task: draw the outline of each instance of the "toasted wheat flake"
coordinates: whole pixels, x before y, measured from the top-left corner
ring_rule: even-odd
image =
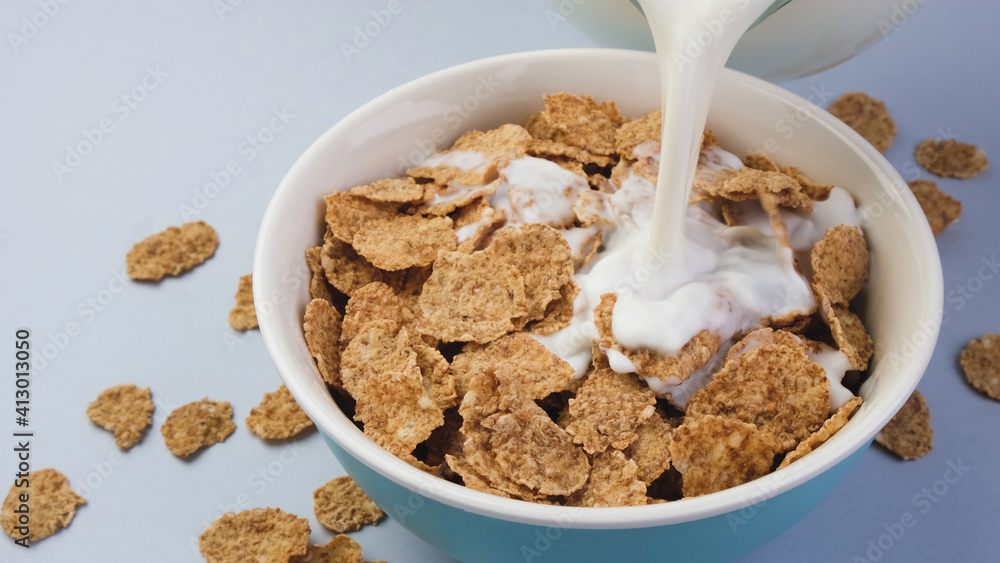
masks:
[[[398,456],[410,454],[417,445],[427,439],[435,428],[443,424],[443,412],[428,395],[422,380],[422,375],[412,343],[417,339],[409,327],[400,327],[392,321],[380,320],[367,323],[344,350],[341,359],[341,374],[344,387],[356,400],[355,419],[363,423],[365,433],[385,449]]]
[[[682,425],[673,431],[670,452],[674,465],[683,477],[683,493],[686,498],[719,491],[749,482],[770,472],[775,454],[780,450],[779,444],[770,433],[758,429],[755,425],[734,419],[713,415],[688,417]]]
[[[341,344],[345,346],[367,323],[376,320],[391,320],[399,326],[408,325],[413,326],[416,321],[416,315],[406,300],[399,296],[388,286],[378,281],[367,285],[356,291],[347,303],[340,338]]]
[[[310,531],[308,520],[275,508],[256,508],[238,513],[226,513],[206,528],[199,537],[199,548],[208,563],[287,563],[291,557],[305,555]]]
[[[76,507],[86,503],[86,499],[72,490],[66,477],[55,469],[47,468],[30,472],[25,479],[18,478],[10,488],[0,508],[0,525],[13,539],[24,537],[18,527],[28,527],[27,537],[29,544],[45,538],[70,525],[75,515]],[[29,521],[26,523],[20,520],[24,513],[26,503]],[[26,486],[16,486],[20,483]],[[23,501],[26,495],[27,502]]]
[[[532,401],[527,401],[518,406],[514,411],[501,414],[495,421],[490,438],[490,444],[496,456],[496,461],[501,470],[516,482],[545,495],[569,495],[584,485],[590,472],[590,467],[587,457],[582,449],[576,446],[568,433],[552,421],[546,413]]]
[[[328,281],[338,290],[349,296],[353,295],[357,290],[371,283],[378,282],[385,283],[395,288],[402,287],[408,271],[388,272],[377,268],[366,259],[358,254],[349,244],[334,239],[326,241],[322,248],[321,263],[326,274]]]
[[[356,187],[350,190],[350,195],[357,196],[376,202],[401,203],[413,203],[422,199],[424,191],[423,187],[415,182],[413,178],[406,177],[402,178],[390,178],[378,180],[370,184]]]
[[[498,262],[491,254],[482,251],[469,254],[450,252],[440,254],[418,300],[421,315],[417,325],[420,332],[431,335],[445,342],[472,341],[483,343],[491,341],[515,329],[512,319],[524,316],[528,312],[524,278],[513,265]]]
[[[903,406],[882,430],[876,435],[875,441],[904,460],[913,460],[923,457],[932,450],[933,432],[931,425],[930,414],[924,397],[919,391],[915,390]]]
[[[917,180],[907,183],[919,203],[927,219],[932,231],[935,235],[939,234],[949,225],[958,219],[962,211],[962,205],[960,201],[939,190],[935,182],[924,180]]]
[[[340,533],[357,531],[366,525],[376,525],[385,517],[385,513],[375,504],[349,476],[343,476],[331,480],[313,492],[315,514],[318,522],[329,529]]]
[[[253,298],[252,283],[252,275],[248,274],[241,277],[239,281],[238,290],[235,296],[236,304],[229,314],[229,323],[235,330],[245,331],[257,328],[258,324]]]
[[[498,210],[491,207],[487,198],[478,198],[474,202],[459,209],[456,213],[454,220],[454,224],[458,245],[457,249],[462,252],[470,253],[478,249],[487,236],[504,223],[506,219],[506,211]]]
[[[612,155],[615,151],[615,135],[617,130],[626,120],[609,100],[598,105],[591,96],[576,96],[564,93],[544,95],[545,109],[541,116],[529,121],[528,129],[535,138],[552,140],[579,147],[597,155]]]
[[[260,404],[252,409],[245,421],[248,428],[259,437],[265,439],[283,439],[291,437],[313,426],[313,422],[299,406],[283,383],[275,392],[265,394]]]
[[[656,142],[656,152],[658,154],[662,131],[662,119],[660,110],[656,110],[640,118],[625,123],[616,131],[615,138],[616,151],[623,157],[633,160],[638,160],[639,156],[634,153],[634,149],[643,143]]]
[[[775,162],[765,155],[752,153],[746,155],[743,159],[744,166],[757,170],[768,172],[779,172],[780,169]]]
[[[795,449],[787,454],[778,467],[780,469],[805,456],[824,444],[835,434],[846,425],[851,415],[862,403],[862,399],[858,397],[853,397],[828,419],[823,424],[821,428],[799,443]]]
[[[421,373],[421,380],[427,395],[434,404],[443,411],[455,406],[457,397],[455,389],[455,381],[450,369],[449,363],[437,349],[419,342],[412,345],[416,357],[416,361]]]
[[[94,401],[87,407],[87,416],[93,422],[114,433],[116,445],[123,450],[128,450],[138,443],[151,423],[154,406],[149,388],[140,388],[133,384],[121,384],[102,391]]]
[[[450,217],[429,217],[401,215],[392,218],[369,221],[355,233],[353,246],[358,253],[378,268],[391,271],[400,270],[416,266],[427,266],[433,263],[439,251],[454,251],[457,246],[457,238]]]
[[[811,255],[811,263],[814,274],[814,282],[833,304],[846,304],[857,295],[868,280],[870,265],[870,255],[864,236],[859,228],[851,225],[841,225],[827,230],[823,239],[814,244]]]
[[[314,299],[307,305],[303,325],[306,343],[311,355],[316,359],[318,369],[325,382],[336,387],[341,387],[340,366],[342,319],[340,314],[328,301],[321,299]]]
[[[638,506],[647,504],[646,485],[638,476],[638,467],[634,460],[628,459],[621,451],[608,450],[593,457],[591,472],[585,485],[571,496],[567,501],[569,506],[602,507]]]
[[[715,354],[721,343],[718,336],[707,331],[702,331],[694,337],[674,355],[666,355],[648,348],[641,347],[637,348],[624,347],[614,339],[612,328],[613,309],[617,299],[616,293],[609,293],[601,296],[601,301],[594,309],[595,321],[600,337],[600,346],[618,351],[625,355],[635,366],[639,375],[667,380],[674,378],[684,381],[697,369],[704,365]]]
[[[540,224],[528,224],[524,226],[503,228],[495,234],[490,244],[483,252],[498,265],[505,264],[512,266],[523,276],[527,307],[527,311],[519,320],[521,326],[527,322],[544,318],[547,305],[560,296],[560,288],[569,282],[574,270],[572,252],[568,244],[559,231],[549,226]]]
[[[474,130],[465,133],[452,145],[451,150],[468,151],[474,151],[488,155],[523,156],[526,152],[531,141],[531,135],[525,128],[514,124],[504,124],[498,128],[484,132]]]
[[[581,444],[588,453],[593,454],[605,451],[610,447],[622,451],[639,436],[636,431],[640,424],[655,414],[655,393],[634,374],[621,374],[609,369],[592,372],[573,399],[569,399],[569,422],[566,429],[576,443]]]
[[[421,206],[416,209],[420,213],[435,216],[445,216],[459,209],[472,204],[478,200],[488,198],[495,193],[502,183],[498,178],[483,185],[473,184],[465,184],[457,182],[450,182],[436,189],[434,196],[430,198]]]
[[[354,235],[365,224],[374,220],[394,217],[397,213],[397,204],[378,202],[351,193],[343,192],[336,192],[324,198],[327,208],[325,217],[329,233],[341,241],[349,244],[353,242]]]
[[[311,274],[310,280],[309,291],[311,299],[323,299],[332,304],[334,303],[334,296],[322,265],[322,247],[318,246],[310,247],[306,250],[306,262]]]
[[[759,329],[746,336],[744,340],[756,344],[737,354],[728,356],[723,368],[714,376],[714,380],[693,395],[687,402],[687,415],[717,415],[753,424],[763,432],[773,435],[781,451],[792,450],[800,440],[805,438],[820,427],[829,414],[829,381],[822,367],[809,360],[805,347],[799,339],[787,332]]]
[[[232,408],[229,402],[212,401],[206,398],[182,406],[171,412],[160,428],[168,449],[178,457],[185,458],[202,448],[224,441],[237,428],[232,421]]]
[[[550,335],[569,326],[574,316],[574,304],[580,288],[572,279],[560,289],[560,297],[550,302],[546,309],[544,317],[527,325],[526,330],[534,334],[542,336]]]
[[[654,414],[636,428],[637,437],[628,447],[627,454],[636,464],[638,469],[637,478],[649,485],[670,467],[670,453],[669,448],[671,441],[672,425],[658,413]]]
[[[961,355],[960,362],[967,379],[973,387],[994,399],[1000,400],[1000,335],[989,333],[971,341]]]
[[[829,300],[821,294],[821,311],[823,319],[829,326],[834,339],[840,350],[848,357],[853,369],[861,371],[867,369],[868,363],[874,352],[873,342],[859,317],[849,310],[846,306],[831,304]]]
[[[812,201],[803,191],[798,181],[780,172],[764,171],[748,167],[735,170],[724,170],[714,175],[712,182],[695,181],[695,193],[712,198],[721,198],[733,201],[741,201],[760,198],[762,194],[769,194],[774,197],[777,203],[782,206],[810,211],[812,207]]]
[[[343,533],[334,537],[325,544],[315,544],[309,545],[305,554],[301,556],[293,556],[288,563],[364,563],[361,546],[351,537]]]
[[[529,155],[547,159],[559,164],[568,170],[583,174],[582,164],[591,164],[601,167],[612,165],[615,161],[609,156],[594,154],[583,148],[556,141],[544,139],[533,139],[530,143],[528,151]]]
[[[951,177],[965,179],[975,177],[987,169],[989,165],[988,158],[984,150],[975,145],[964,143],[959,143],[952,139],[937,141],[933,139],[927,139],[919,144],[915,153],[916,162],[935,175],[942,177]]]
[[[796,180],[800,185],[804,193],[811,199],[815,201],[823,201],[827,199],[834,185],[825,185],[815,182],[802,173],[794,166],[780,168],[782,173]]]
[[[828,111],[857,132],[881,152],[885,152],[891,144],[897,132],[896,124],[889,114],[884,103],[861,92],[850,92],[842,95],[829,106]]]
[[[498,379],[514,379],[522,384],[527,395],[534,399],[540,399],[552,393],[562,390],[574,376],[575,372],[571,365],[561,358],[551,352],[541,343],[530,335],[523,333],[510,333],[484,346],[469,344],[454,358],[451,369],[456,381],[456,387],[468,391],[468,382],[477,374],[485,372],[494,373]]]
[[[159,280],[166,276],[177,276],[197,266],[213,255],[219,243],[217,234],[213,228],[202,221],[185,223],[179,227],[172,227],[148,237],[133,246],[126,256],[127,272],[130,278],[140,280]]]

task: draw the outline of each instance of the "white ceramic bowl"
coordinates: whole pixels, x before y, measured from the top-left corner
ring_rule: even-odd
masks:
[[[876,343],[870,378],[861,390],[865,403],[845,428],[815,452],[781,470],[744,485],[713,494],[650,506],[586,509],[526,503],[483,494],[428,475],[395,458],[366,437],[334,404],[304,344],[301,322],[308,297],[304,250],[322,240],[324,195],[400,172],[436,147],[446,147],[467,129],[486,130],[507,122],[522,123],[542,106],[542,94],[563,91],[614,101],[625,115],[636,118],[659,106],[657,69],[653,53],[595,49],[529,52],[476,61],[428,75],[384,94],[347,116],[318,139],[293,166],[273,196],[259,233],[254,268],[254,296],[257,303],[270,303],[270,313],[260,315],[261,332],[272,359],[293,396],[316,423],[345,469],[386,512],[418,535],[459,558],[473,561],[648,559],[661,559],[667,551],[680,560],[719,560],[745,553],[781,533],[824,499],[860,457],[875,434],[902,405],[922,375],[936,342],[942,304],[942,277],[935,242],[920,209],[902,179],[874,148],[832,116],[785,90],[735,71],[725,71],[712,102],[709,124],[723,147],[735,153],[764,152],[782,164],[794,164],[817,181],[839,185],[852,192],[867,218],[865,229],[873,259],[862,315]]]

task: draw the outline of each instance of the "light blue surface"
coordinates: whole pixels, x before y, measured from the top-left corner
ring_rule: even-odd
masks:
[[[536,526],[499,520],[471,513],[428,499],[394,483],[352,457],[324,434],[324,439],[348,473],[390,517],[395,518],[416,535],[461,560],[476,563],[544,562],[617,561],[679,561],[698,563],[727,561],[751,551],[782,533],[823,501],[865,454],[867,445],[815,479],[773,498],[715,517],[663,527],[611,530],[583,530],[560,526]]]
[[[18,326],[30,326],[42,345],[76,322],[80,331],[34,381],[35,467],[57,467],[76,481],[94,484],[71,527],[26,551],[0,540],[0,561],[200,561],[191,543],[209,522],[231,507],[278,506],[310,519],[314,543],[332,537],[312,517],[312,490],[343,471],[316,433],[292,444],[265,444],[247,431],[241,420],[279,382],[257,333],[240,335],[225,325],[239,276],[250,271],[257,228],[272,191],[298,156],[336,121],[381,92],[430,72],[482,57],[524,50],[594,45],[572,27],[572,14],[555,19],[538,0],[403,2],[403,10],[349,58],[343,50],[388,2],[243,3],[220,16],[211,1],[70,2],[15,53],[9,37],[42,8],[33,0],[0,3],[0,171],[0,351]],[[926,377],[921,383],[934,419],[935,447],[925,459],[904,464],[874,446],[827,500],[793,528],[743,561],[857,561],[908,512],[916,520],[899,540],[890,537],[880,561],[988,561],[1000,558],[1000,537],[996,533],[1000,456],[1000,405],[974,393],[962,379],[956,358],[969,338],[1000,329],[1000,279],[980,267],[1000,253],[1000,191],[994,170],[973,180],[938,180],[938,184],[965,204],[962,219],[938,237],[945,274],[947,320]],[[944,131],[1000,156],[996,62],[1000,4],[985,0],[926,1],[899,30],[848,64],[786,86],[823,106],[842,91],[863,90],[886,101],[900,131],[886,155],[907,180],[929,176],[911,161],[916,143]],[[194,205],[203,186],[232,160],[242,171],[197,215],[220,231],[221,247],[209,262],[186,276],[154,286],[131,284],[113,294],[128,247],[148,234],[184,220],[179,205]],[[233,402],[238,430],[226,441],[183,463],[166,452],[157,428],[171,408],[205,396]],[[151,386],[158,405],[155,425],[143,443],[119,458],[110,435],[87,421],[83,411],[100,390],[123,381]],[[354,533],[369,558],[399,563],[448,561],[447,557],[391,521]],[[78,168],[58,181],[50,166],[105,117],[116,126]],[[139,84],[151,64],[169,75],[126,115],[113,104]],[[296,116],[259,151],[240,150],[283,108]],[[0,442],[0,482],[14,473],[8,442]],[[943,482],[950,463],[971,467],[955,483]],[[8,392],[6,372],[0,374],[0,413],[9,413]],[[9,436],[11,420],[0,415],[0,434]]]

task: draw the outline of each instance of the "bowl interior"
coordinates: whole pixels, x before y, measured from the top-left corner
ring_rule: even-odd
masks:
[[[542,94],[563,91],[614,101],[625,116],[638,117],[660,106],[655,54],[605,49],[577,49],[523,53],[474,62],[430,75],[393,90],[357,110],[328,131],[295,164],[277,190],[266,213],[258,239],[254,270],[254,294],[264,341],[277,368],[292,394],[321,430],[352,455],[386,477],[441,502],[486,515],[530,523],[548,523],[565,508],[500,499],[431,477],[395,458],[366,438],[332,401],[304,343],[300,319],[309,300],[304,251],[323,239],[323,195],[400,173],[469,129],[485,130],[506,123],[522,123],[542,106]],[[935,243],[921,211],[904,182],[879,153],[848,128],[816,106],[777,87],[727,69],[714,96],[708,124],[724,148],[735,153],[762,152],[783,165],[796,165],[814,180],[843,187],[854,195],[866,219],[865,228],[872,254],[872,270],[862,317],[876,344],[870,380],[861,389],[866,403],[844,429],[817,451],[789,467],[748,484],[711,495],[646,507],[592,509],[574,515],[574,527],[637,527],[667,524],[715,515],[746,505],[747,498],[769,497],[789,489],[830,468],[867,443],[905,401],[923,373],[937,337],[942,301],[941,271]]]

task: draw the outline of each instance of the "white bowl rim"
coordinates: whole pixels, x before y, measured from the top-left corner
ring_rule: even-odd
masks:
[[[321,431],[354,458],[382,476],[423,497],[475,514],[523,524],[583,529],[615,529],[655,527],[704,519],[756,505],[805,483],[836,465],[867,444],[904,403],[917,384],[930,360],[935,346],[922,347],[898,369],[907,376],[907,392],[886,403],[880,416],[863,431],[854,427],[852,439],[818,449],[795,463],[745,484],[712,494],[652,505],[629,507],[588,508],[539,504],[504,498],[476,491],[428,474],[399,459],[370,440],[341,412],[331,412],[299,384],[300,375],[286,356],[291,353],[279,346],[277,332],[264,316],[260,323],[262,338],[276,368],[291,393]],[[320,147],[327,139],[350,132],[369,115],[414,88],[457,75],[476,73],[482,67],[501,64],[514,64],[540,58],[611,57],[646,63],[655,58],[655,53],[620,49],[592,48],[574,48],[517,52],[468,62],[434,72],[392,89],[356,109],[330,128],[298,158],[277,188],[265,212],[255,250],[254,279],[262,279],[269,274],[261,260],[269,233],[279,228],[279,220],[273,212],[277,202],[293,183],[298,171],[322,155]],[[904,181],[884,156],[848,126],[824,111],[817,111],[812,118],[852,142],[865,158],[894,185],[905,185]],[[915,245],[925,250],[936,277],[927,281],[934,311],[939,313],[933,328],[927,335],[930,342],[937,342],[943,299],[943,281],[937,247],[929,227],[925,225]],[[745,83],[785,102],[806,105],[806,100],[771,83],[727,68],[727,78]],[[900,197],[910,213],[923,216],[915,198],[906,190]],[[254,284],[255,299],[265,299],[265,294]]]

